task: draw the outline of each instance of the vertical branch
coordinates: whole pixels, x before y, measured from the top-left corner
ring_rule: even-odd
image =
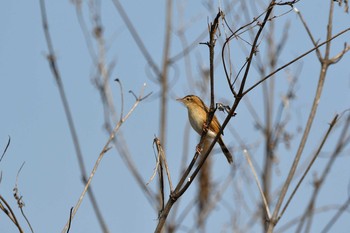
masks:
[[[160,117],[161,121],[160,126],[160,141],[164,144],[162,145],[166,145],[166,125],[168,102],[167,104],[168,96],[168,80],[167,80],[169,64],[169,59],[171,39],[172,19],[172,0],[167,0],[166,9],[166,23],[165,28],[166,26],[165,35],[165,41],[163,51],[163,59],[162,70],[160,78],[161,90],[161,101],[160,105],[161,110]]]
[[[165,31],[165,35],[163,53],[163,59],[162,70],[160,78],[161,91],[160,110],[160,140],[166,147],[166,132],[167,124],[168,102],[168,79],[167,81],[168,76],[169,60],[170,48],[171,40],[172,18],[172,0],[167,0],[166,7],[166,16]],[[163,194],[160,190],[159,194],[162,198],[160,198],[161,202],[160,205],[160,209],[164,209],[164,192]],[[161,186],[163,184],[160,184],[160,188]]]
[[[214,47],[215,49],[216,37],[215,39],[217,29],[219,24],[219,18],[220,18],[222,14],[221,10],[219,10],[219,13],[218,13],[210,27],[210,38],[208,43],[207,44],[209,48],[209,53],[210,71],[209,69],[210,75],[210,105],[209,110],[211,114],[214,114],[214,96],[215,98],[214,89],[214,56],[215,52]],[[212,117],[211,115],[211,118],[208,117],[210,120],[207,123],[208,126],[210,122]]]

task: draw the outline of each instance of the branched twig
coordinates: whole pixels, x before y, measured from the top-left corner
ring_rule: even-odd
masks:
[[[70,218],[71,220],[68,220],[62,231],[62,233],[66,233],[66,232],[71,221],[73,219],[83,200],[86,193],[89,189],[90,184],[94,176],[101,161],[105,154],[110,148],[110,144],[113,140],[114,139],[116,134],[122,125],[129,117],[138,105],[145,97],[143,97],[143,88],[139,97],[138,96],[134,104],[129,111],[116,125],[110,135],[109,138],[106,143],[102,149],[98,158],[96,161],[92,171],[91,172],[88,180],[87,181],[83,191],[82,192],[77,203],[74,208]],[[145,96],[149,96],[149,93],[148,95]]]

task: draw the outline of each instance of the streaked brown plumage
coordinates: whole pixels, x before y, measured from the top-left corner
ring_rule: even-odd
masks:
[[[182,98],[176,100],[181,102],[187,107],[189,120],[192,127],[198,134],[202,135],[203,126],[206,122],[208,111],[209,113],[208,107],[204,103],[198,96],[192,95],[188,95]],[[216,136],[219,131],[221,126],[218,120],[215,115],[212,120],[208,129],[207,136],[212,139]],[[233,157],[224,143],[220,135],[218,142],[221,148],[229,163],[233,163]]]

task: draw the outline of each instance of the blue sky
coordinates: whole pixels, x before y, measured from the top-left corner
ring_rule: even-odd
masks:
[[[22,225],[26,226],[14,202],[12,193],[18,169],[25,160],[19,179],[19,189],[26,205],[24,210],[36,232],[61,232],[68,217],[70,207],[75,205],[83,188],[73,145],[57,87],[46,60],[47,46],[44,37],[38,1],[5,1],[0,4],[0,22],[2,30],[0,37],[0,102],[1,110],[0,133],[0,148],[4,148],[10,135],[11,144],[0,166],[2,177],[0,185],[1,195],[10,202]],[[155,163],[152,146],[153,136],[159,134],[159,86],[154,80],[147,64],[111,1],[103,1],[101,5],[102,19],[106,41],[108,47],[106,61],[115,63],[110,82],[118,114],[120,107],[120,92],[113,79],[118,77],[124,86],[125,112],[133,105],[135,99],[126,91],[131,90],[138,94],[146,82],[145,93],[153,92],[152,97],[142,102],[124,124],[121,129],[133,159],[146,183],[152,174]],[[92,81],[95,68],[86,46],[85,40],[77,19],[75,7],[70,1],[46,1],[50,29],[59,67],[88,171],[92,168],[108,137],[103,127],[103,110],[100,97]],[[151,207],[115,149],[105,155],[93,180],[92,185],[105,220],[111,232],[153,232],[157,223],[157,212]],[[319,109],[302,162],[306,161],[320,141],[334,115],[349,109],[350,91],[350,57],[347,53],[340,62],[329,69],[325,86]],[[190,87],[183,60],[179,60],[170,71],[171,87],[169,102],[169,113],[166,149],[174,181],[178,179],[179,168],[181,161],[185,128],[188,127],[186,109],[173,99],[191,93],[201,95],[200,90]],[[156,63],[160,66],[163,52],[165,6],[163,1],[129,1],[122,3],[146,47]],[[313,53],[289,68],[298,78],[296,97],[286,114],[293,120],[288,126],[292,132],[297,127],[304,128],[321,67]],[[177,29],[187,24],[186,36],[189,43],[207,28],[207,24],[216,14],[208,10],[204,1],[188,2],[184,1],[174,5],[174,27],[171,54],[176,55],[181,49],[181,42],[177,36]],[[281,16],[276,26],[276,37],[280,38],[285,22],[290,22],[289,37],[278,66],[313,47],[295,12]],[[349,156],[342,156],[332,168],[332,174],[320,195],[320,205],[339,204],[348,197],[349,169]],[[301,1],[295,6],[303,12],[316,40],[324,41],[329,2],[315,5],[307,1]],[[312,175],[323,169],[338,137],[340,128],[325,146],[322,158],[317,161],[312,172],[308,176],[283,222],[299,214],[298,209],[305,204],[312,190]],[[254,127],[252,119],[243,101],[237,110],[237,116],[228,128],[233,127],[245,141],[262,145],[262,135]],[[101,232],[87,196],[72,223],[72,232]],[[301,137],[299,132],[292,141],[292,150],[286,150],[282,145],[279,151],[279,164],[274,171],[275,179],[273,184],[276,189],[284,179],[290,166],[290,160]],[[207,47],[198,44],[191,55],[192,63],[191,69],[193,81],[200,82],[200,68],[208,66]],[[208,220],[208,232],[217,232],[232,220],[228,217],[229,209],[222,201]],[[230,173],[230,168],[221,154],[217,152],[214,156],[213,180],[220,184]],[[218,101],[226,101],[231,97],[222,72],[222,67],[218,64],[216,89]],[[350,26],[349,15],[336,5],[335,9],[334,34]],[[236,158],[242,170],[247,164],[232,133],[225,132],[225,142],[236,149]],[[287,86],[287,71],[282,71],[276,77],[276,107]],[[236,68],[244,61],[244,55],[240,46],[241,41],[233,40],[232,47]],[[256,111],[262,115],[261,90],[257,89],[248,95]],[[350,42],[350,37],[348,32],[334,42],[331,55],[337,54],[343,47],[344,42]],[[12,223],[1,212],[0,232],[17,232]],[[182,198],[180,204],[180,211],[196,196],[195,183]],[[349,227],[347,212],[333,230],[344,233]],[[188,154],[192,157],[198,137],[190,129]],[[258,191],[253,183],[251,196],[246,197],[252,208],[259,199]],[[259,168],[261,165],[262,148],[251,150]],[[232,202],[236,186],[232,186],[225,194],[223,200]],[[193,227],[195,213],[191,212],[183,225]],[[83,3],[83,10],[86,23],[91,26],[87,4]],[[247,85],[253,84],[260,78],[254,69]],[[251,177],[243,178],[238,175],[232,179],[241,179],[240,185],[245,186],[245,182],[254,182]],[[326,221],[330,215],[320,214],[316,221]],[[242,19],[232,27],[237,28],[247,22]],[[263,44],[260,53],[262,58],[267,55]],[[281,8],[275,14],[289,11],[288,7]],[[233,22],[233,13],[227,12],[227,18]],[[219,120],[224,119],[225,115],[218,112]],[[230,203],[233,209],[241,206]],[[219,7],[219,2],[213,2],[215,8]],[[239,219],[244,223],[245,213]],[[179,14],[179,9],[184,9],[183,14]],[[149,189],[156,187],[153,182]],[[239,11],[240,5],[233,9]]]

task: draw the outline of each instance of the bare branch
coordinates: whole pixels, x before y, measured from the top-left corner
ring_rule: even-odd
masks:
[[[1,194],[0,197],[0,208],[10,219],[15,225],[19,231],[21,233],[23,233],[24,232],[19,223],[11,207],[10,206],[2,196]],[[4,206],[3,204],[4,202]]]
[[[102,149],[98,158],[96,161],[94,166],[87,181],[83,191],[82,192],[77,203],[74,208],[70,218],[67,222],[62,231],[62,233],[66,232],[71,221],[73,219],[81,204],[87,191],[90,189],[90,185],[99,165],[105,154],[108,150],[110,144],[115,137],[115,135],[119,130],[122,125],[129,117],[136,108],[141,101],[142,99],[143,90],[142,88],[141,94],[136,100],[134,104],[129,111],[116,125],[110,135],[109,138],[106,143]]]

